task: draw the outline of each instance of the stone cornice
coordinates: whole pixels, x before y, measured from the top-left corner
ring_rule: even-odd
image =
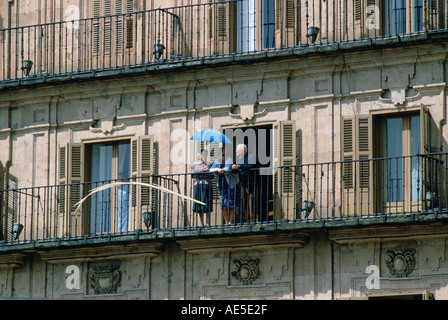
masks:
[[[85,247],[61,249],[43,251],[39,251],[42,260],[52,264],[77,263],[91,261],[126,258],[145,257],[154,257],[163,251],[164,245],[159,242],[153,242],[149,243],[116,245],[110,245],[94,247]]]
[[[190,239],[177,241],[180,245],[182,250],[184,250],[190,253],[202,253],[224,251],[249,250],[279,249],[277,248],[301,248],[309,241],[309,233],[305,232],[295,232],[293,233],[263,235],[256,235],[225,237]]]
[[[13,253],[11,254],[6,254],[0,255],[0,269],[13,269],[21,266],[23,263],[25,259],[25,254]]]
[[[435,239],[444,239],[448,238],[448,225],[442,224],[420,225],[408,225],[404,227],[401,225],[389,226],[381,225],[377,227],[374,226],[370,227],[347,229],[348,228],[335,229],[329,231],[329,239],[339,244],[357,244],[369,242],[384,241],[422,240]]]

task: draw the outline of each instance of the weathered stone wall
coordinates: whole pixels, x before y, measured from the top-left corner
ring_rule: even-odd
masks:
[[[367,230],[349,229],[286,235],[289,243],[282,243],[276,238],[257,235],[237,239],[221,238],[169,241],[163,243],[143,242],[120,245],[59,250],[38,250],[34,253],[26,253],[14,262],[7,263],[2,255],[0,273],[0,297],[5,298],[102,299],[168,299],[172,300],[223,299],[231,300],[236,299],[356,299],[392,295],[424,295],[437,299],[448,299],[447,291],[446,236],[441,234],[447,227],[382,227],[371,227]],[[67,289],[67,284],[73,273],[66,268],[74,266],[80,271],[80,288]],[[372,278],[375,274],[369,266],[377,267],[379,278],[373,282]],[[379,287],[368,286],[375,284]]]
[[[11,162],[10,173],[18,188],[57,184],[57,149],[60,144],[71,142],[95,141],[152,134],[159,146],[158,173],[186,172],[189,163],[178,163],[169,155],[178,141],[169,139],[175,130],[185,130],[190,137],[199,127],[220,129],[237,125],[271,124],[276,121],[293,120],[302,134],[302,164],[341,160],[341,116],[364,114],[377,110],[401,111],[413,107],[428,106],[432,122],[431,150],[447,151],[447,129],[443,121],[445,117],[446,43],[435,44],[369,51],[322,54],[245,64],[226,65],[178,71],[174,69],[147,75],[43,86],[1,92],[0,97],[0,161],[4,164]],[[225,240],[217,236],[211,248],[207,238],[175,240],[137,244],[89,246],[79,249],[37,250],[0,255],[0,296],[16,298],[68,298],[217,299],[223,298],[320,299],[364,297],[368,294],[419,293],[428,290],[438,299],[447,299],[446,233],[441,223],[422,230],[406,225],[394,228],[376,227],[369,234],[358,228],[312,232],[307,237],[279,243],[269,238],[245,237]],[[107,273],[108,281],[112,280],[120,273],[120,281],[115,294],[96,293],[90,282],[92,275]],[[238,263],[247,266],[254,264],[259,272],[251,284],[242,284],[233,274]],[[81,272],[81,289],[66,289],[66,268],[69,264],[78,266]],[[366,270],[368,265],[377,265],[380,269],[380,289],[366,289]],[[402,273],[410,260],[413,264],[409,274]],[[410,259],[404,261],[397,256],[400,252]],[[194,145],[186,149],[194,156]],[[245,266],[244,277],[251,274]],[[391,259],[394,268],[385,263]]]

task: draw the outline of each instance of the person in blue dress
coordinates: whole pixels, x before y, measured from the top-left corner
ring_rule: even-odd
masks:
[[[235,217],[235,209],[239,207],[240,198],[239,185],[239,177],[237,173],[233,172],[232,167],[233,163],[232,158],[227,156],[227,153],[223,147],[220,154],[220,157],[215,160],[210,168],[210,172],[217,172],[217,185],[220,195],[219,194],[220,205],[224,219],[224,224],[233,224]]]

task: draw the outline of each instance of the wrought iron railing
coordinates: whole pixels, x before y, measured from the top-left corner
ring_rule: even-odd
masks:
[[[251,225],[286,224],[306,227],[310,221],[343,221],[354,219],[386,218],[414,215],[435,216],[448,212],[448,153],[438,153],[404,157],[384,158],[252,169],[246,181],[240,178],[234,189],[218,189],[217,183],[223,183],[229,173],[221,174],[216,173],[156,175],[119,181],[107,181],[76,184],[13,189],[0,191],[1,217],[0,221],[1,241],[5,244],[10,244],[66,239],[71,240],[109,236],[116,236],[171,231],[184,231],[208,228],[212,229]],[[235,209],[224,211],[221,206],[224,192]],[[89,195],[77,211],[75,205],[92,191],[101,186],[111,188]],[[192,198],[210,204],[206,210]],[[150,188],[148,184],[158,187]],[[118,182],[123,183],[110,187]]]
[[[0,30],[0,81],[16,80],[24,78],[75,75],[93,71],[118,69],[123,72],[150,65],[180,62],[185,60],[274,51],[287,48],[299,48],[368,39],[378,39],[442,31],[447,29],[448,6],[447,0],[435,1],[416,0],[411,3],[400,1],[382,1],[332,0],[325,1],[315,0],[300,1],[296,0],[275,1],[231,0],[211,3],[157,9],[139,12],[10,28]]]

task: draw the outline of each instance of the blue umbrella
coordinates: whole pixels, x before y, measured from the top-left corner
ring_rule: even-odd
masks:
[[[227,143],[231,144],[232,143],[228,137],[222,133],[216,130],[210,129],[206,130],[203,130],[197,133],[189,139],[192,140],[201,141],[205,141],[219,143]]]

